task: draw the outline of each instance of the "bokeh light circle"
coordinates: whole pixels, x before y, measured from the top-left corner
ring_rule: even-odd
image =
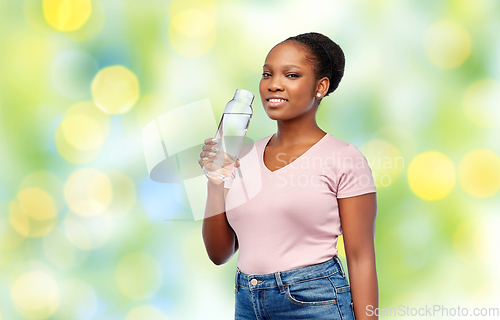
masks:
[[[78,149],[85,150],[91,150],[101,147],[104,141],[104,136],[101,127],[97,121],[86,115],[82,114],[69,116],[62,122],[61,127],[63,136],[65,137],[69,144]]]
[[[74,268],[81,265],[85,261],[88,256],[88,251],[82,250],[74,245],[65,234],[61,227],[56,227],[47,235],[43,239],[43,250],[48,261],[49,261],[55,266],[62,269],[67,269]]]
[[[168,35],[169,41],[175,51],[185,57],[198,57],[203,55],[210,51],[215,44],[216,36],[216,13],[214,1],[193,1],[187,4],[183,1],[173,0],[169,7],[169,13],[171,18],[168,30]]]
[[[95,216],[90,216],[82,217],[70,211],[65,216],[63,223],[66,236],[71,243],[80,249],[89,251],[101,247],[107,243],[113,234],[114,230],[114,221],[109,213],[105,213]]]
[[[105,174],[94,168],[85,168],[74,172],[68,179],[64,187],[64,190],[66,201],[70,208],[76,213],[82,216],[93,216],[101,214],[107,209],[112,200],[113,196],[112,186],[110,180]]]
[[[182,11],[175,15],[171,22],[171,26],[177,30],[180,34],[186,37],[199,37],[207,35],[214,27],[214,20],[210,16],[210,15],[201,10],[193,9],[189,9]]]
[[[468,32],[459,24],[453,21],[447,20],[440,21],[430,26],[424,37],[424,49],[429,61],[439,68],[444,69],[449,69],[458,67],[463,64],[465,60],[469,57],[471,50],[471,40]]]
[[[100,70],[93,80],[91,85],[91,89],[94,102],[103,111],[110,114],[118,114],[127,112],[132,108],[139,98],[139,83],[135,74],[123,66],[119,65],[115,65]]]
[[[137,197],[135,185],[133,180],[125,174],[121,172],[115,171],[111,171],[106,173],[112,185],[113,194],[113,198],[108,208],[108,212],[115,218],[124,216],[132,210],[136,203]]]
[[[56,222],[58,211],[56,203],[53,197],[48,193],[40,188],[33,187],[31,188],[23,189],[19,191],[17,199],[11,201],[9,208],[9,216],[10,222],[14,230],[15,230],[24,237],[38,237],[45,236],[52,229]]]
[[[488,261],[484,261],[485,257],[489,255],[487,251],[485,250],[486,246],[482,223],[474,218],[462,222],[457,228],[453,236],[453,243],[456,255],[464,263],[468,265],[476,266],[482,262],[490,262]]]
[[[9,217],[0,216],[0,250],[5,252],[7,248],[8,249],[12,249],[17,248],[22,244],[25,239],[25,236],[16,231],[9,222]],[[9,212],[9,207],[8,203],[0,201],[0,212]],[[8,258],[4,254],[3,261],[4,263],[8,263]],[[0,267],[2,264],[0,262]]]
[[[417,155],[409,164],[407,172],[409,185],[413,193],[422,199],[428,201],[432,201],[445,198],[452,190],[456,182],[455,167],[452,161],[443,154],[437,151],[428,151]]]
[[[21,207],[31,218],[39,220],[43,220],[52,219],[56,217],[57,213],[57,207],[55,202],[51,195],[39,188],[30,188],[21,190],[18,194],[19,202]]]
[[[120,261],[116,269],[115,276],[116,282],[121,292],[130,299],[138,300],[147,299],[156,293],[162,285],[163,279],[163,275],[160,263],[155,258],[148,254],[143,252],[136,252],[125,255]]]
[[[30,223],[30,219],[28,215],[24,211],[17,201],[11,201],[9,208],[9,216],[10,224],[12,225],[13,229],[17,231],[21,235],[25,237],[29,237],[33,232]],[[48,227],[42,234],[43,235],[47,234],[49,230],[48,231]]]
[[[19,190],[25,190],[33,188],[37,188],[42,190],[49,194],[55,203],[58,211],[62,208],[65,204],[63,193],[63,182],[57,175],[50,171],[46,170],[40,170],[29,173],[22,181],[20,185]]]
[[[459,164],[459,179],[461,187],[468,193],[474,197],[481,198],[490,197],[498,193],[500,189],[500,156],[491,150],[487,149],[478,149],[467,153]]]
[[[60,283],[61,302],[59,307],[53,316],[54,320],[74,320],[87,319],[85,320],[95,319],[98,309],[98,298],[94,289],[88,284],[82,280],[77,278],[70,278]]]
[[[72,31],[79,29],[86,23],[90,16],[92,11],[91,0],[43,0],[43,12],[46,20],[51,26],[57,30],[65,32]]]
[[[480,127],[491,127],[500,124],[500,109],[499,105],[500,99],[500,82],[492,79],[484,79],[473,83],[465,92],[463,102],[465,113],[469,120]]]
[[[45,319],[52,315],[58,307],[60,302],[59,289],[55,280],[50,276],[44,272],[40,271],[33,271],[22,274],[15,282],[11,289],[12,299],[17,310],[24,318],[32,320]]]
[[[54,136],[58,153],[66,160],[75,164],[80,164],[92,161],[100,152],[105,141],[109,134],[109,116],[101,110],[91,101],[84,101],[72,105],[66,112]]]

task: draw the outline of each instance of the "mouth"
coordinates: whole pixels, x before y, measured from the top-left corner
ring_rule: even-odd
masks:
[[[269,98],[265,100],[269,101],[268,102],[268,106],[272,108],[274,108],[282,106],[286,103],[288,102],[288,100],[281,98]]]

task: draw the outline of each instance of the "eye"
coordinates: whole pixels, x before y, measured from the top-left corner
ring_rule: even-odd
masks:
[[[288,74],[287,77],[296,78],[294,77],[299,77],[299,75],[295,74]]]
[[[271,76],[271,74],[266,72],[265,71],[262,75],[263,77],[267,77]]]

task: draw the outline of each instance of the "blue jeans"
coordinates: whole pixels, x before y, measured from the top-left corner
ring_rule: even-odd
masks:
[[[235,278],[235,320],[251,320],[312,319],[327,319],[354,320],[354,313],[350,287],[340,260],[336,255],[326,262],[274,273],[255,275],[243,273],[237,266]]]

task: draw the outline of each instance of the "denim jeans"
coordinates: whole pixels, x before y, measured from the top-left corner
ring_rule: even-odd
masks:
[[[354,320],[354,313],[350,287],[340,260],[337,255],[325,262],[279,272],[264,274],[244,274],[237,266],[235,278],[235,320],[251,320],[312,319],[329,319]]]

